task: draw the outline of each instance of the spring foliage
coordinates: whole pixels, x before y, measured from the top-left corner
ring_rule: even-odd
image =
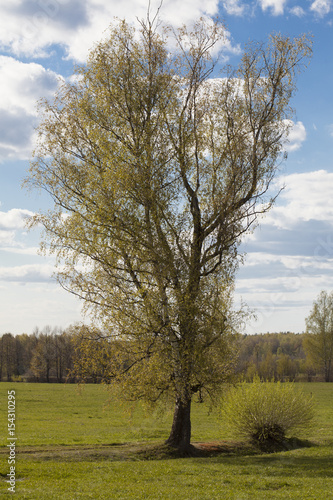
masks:
[[[290,432],[303,431],[309,427],[314,417],[313,403],[312,398],[304,395],[300,390],[296,389],[294,384],[289,382],[284,383],[278,382],[263,382],[257,376],[252,383],[244,382],[230,390],[226,397],[223,408],[223,414],[229,426],[237,436],[249,439],[263,447],[282,442]]]
[[[310,314],[306,319],[306,334],[304,342],[304,347],[310,359],[313,363],[324,371],[325,379],[326,383],[332,381],[333,376],[333,292],[329,293],[322,291],[314,303]]]
[[[155,399],[166,391],[172,392],[178,404],[189,405],[193,393],[202,388],[212,395],[226,377],[231,338],[235,324],[231,309],[233,279],[238,263],[237,248],[243,234],[255,224],[258,212],[268,209],[270,204],[259,205],[273,178],[281,155],[290,113],[289,101],[295,89],[295,76],[312,49],[305,36],[295,40],[275,35],[267,45],[253,44],[244,54],[239,68],[222,78],[211,78],[217,65],[212,55],[223,42],[225,30],[221,24],[200,20],[190,29],[184,27],[177,31],[159,26],[159,33],[149,21],[136,29],[121,21],[111,26],[108,37],[92,50],[86,65],[78,69],[76,78],[61,86],[54,102],[42,104],[43,120],[39,128],[40,140],[31,167],[29,184],[48,191],[54,202],[54,209],[34,217],[32,224],[41,224],[45,229],[44,247],[56,254],[59,266],[57,277],[63,287],[81,298],[102,322],[112,350],[114,377],[118,382],[122,375],[127,391]]]

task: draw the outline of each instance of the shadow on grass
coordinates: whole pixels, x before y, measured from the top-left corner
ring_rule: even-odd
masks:
[[[260,442],[253,442],[253,446],[263,453],[274,453],[284,451],[289,451],[301,448],[307,448],[312,447],[316,445],[307,440],[303,440],[293,437],[291,438],[285,438],[281,440],[272,440],[268,439],[264,441]]]
[[[322,478],[326,480],[333,477],[333,454],[332,450],[322,455],[320,454],[320,447],[318,447],[319,454],[303,455],[295,455],[287,453],[282,455],[280,454],[270,454],[247,457],[237,457],[237,466],[239,471],[244,470],[244,474],[249,472],[249,466],[255,470],[268,468],[272,477],[276,475],[283,475],[284,478]],[[251,459],[249,464],[250,457]]]
[[[306,447],[311,447],[316,445],[307,441],[291,438],[283,442],[264,450],[254,444],[241,442],[229,441],[219,441],[199,443],[193,443],[190,448],[186,453],[182,452],[165,444],[129,443],[110,443],[101,445],[75,446],[26,447],[18,448],[19,455],[27,460],[42,461],[63,461],[67,462],[78,461],[136,461],[153,460],[174,459],[188,457],[198,458],[221,457],[241,457],[261,455],[265,454],[264,460],[271,453],[282,451],[288,451]]]

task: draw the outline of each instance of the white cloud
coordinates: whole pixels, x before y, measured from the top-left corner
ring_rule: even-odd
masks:
[[[236,278],[236,298],[240,303],[240,298],[253,308],[259,320],[255,322],[247,322],[246,333],[270,331],[293,331],[298,332],[304,330],[304,319],[308,314],[313,300],[322,289],[333,288],[333,206],[331,202],[333,189],[333,172],[319,170],[311,172],[287,175],[276,180],[275,185],[276,190],[284,184],[285,188],[278,198],[276,204],[265,217],[241,250],[246,252],[245,263],[241,266]]]
[[[246,327],[246,332],[251,333],[269,331],[292,331],[299,332],[304,330],[304,318],[308,315],[311,303],[320,290],[333,287],[333,253],[329,258],[323,259],[317,253],[310,256],[299,255],[275,255],[260,252],[249,254],[245,261],[245,265],[241,268],[236,281],[236,299],[240,300],[240,296],[257,315],[257,321],[249,321]]]
[[[44,56],[51,55],[53,44],[63,47],[68,56],[79,61],[85,60],[88,52],[95,42],[101,39],[103,32],[109,25],[115,15],[133,20],[137,17],[144,18],[147,14],[147,0],[124,2],[105,2],[105,0],[88,0],[84,3],[79,0],[16,0],[0,5],[0,47],[7,49],[16,55]],[[37,101],[42,97],[49,97],[53,95],[61,77],[53,71],[45,69],[42,65],[34,63],[23,63],[12,57],[1,55],[0,60],[0,162],[9,159],[30,159],[35,142],[35,130],[37,123]],[[218,9],[218,0],[209,0],[202,5],[201,0],[185,0],[180,3],[175,0],[166,0],[160,12],[161,16],[168,22],[175,24],[192,21],[202,15],[207,17],[216,14]],[[233,46],[230,40],[230,33],[225,31],[226,38],[221,48],[224,54],[241,52],[239,46]],[[153,16],[159,5],[159,0],[154,0],[151,4],[151,11]]]
[[[282,15],[284,12],[284,7],[287,2],[287,0],[259,0],[259,4],[261,5],[263,11],[265,11],[271,9],[273,15]]]
[[[7,212],[0,212],[0,229],[21,229],[25,227],[26,218],[32,216],[34,212],[24,209],[12,209]]]
[[[59,76],[52,71],[47,70],[38,64],[32,63],[29,64],[18,61],[11,57],[4,56],[0,56],[0,162],[7,158],[26,159],[30,157],[33,148],[35,135],[34,128],[37,123],[37,100],[43,97],[48,97],[53,94],[58,84]]]
[[[46,56],[49,47],[53,44],[59,44],[63,47],[69,57],[79,61],[85,61],[88,52],[96,41],[100,40],[103,33],[115,17],[125,18],[129,21],[146,18],[148,4],[146,0],[129,0],[125,2],[98,0],[42,0],[15,0],[0,6],[0,30],[2,41],[2,45],[17,55],[40,56]],[[218,14],[218,0],[208,0],[204,2],[200,0],[165,0],[160,10],[159,14],[162,19],[174,25],[189,23],[201,16],[212,16]],[[160,0],[154,0],[150,3],[152,19],[154,17],[160,4]]]
[[[242,16],[246,10],[246,6],[238,0],[227,0],[222,2],[224,7],[226,11],[229,15]]]
[[[8,48],[16,55],[22,55],[42,57],[46,55],[45,48],[55,43],[64,44],[64,40],[66,40],[82,26],[89,24],[88,16],[89,17],[87,8],[89,3],[93,3],[93,0],[89,2],[81,2],[81,0],[17,0],[8,2],[0,7],[0,24],[2,44],[4,47]]]
[[[322,170],[318,170],[313,172],[294,174],[278,179],[276,185],[285,185],[285,188],[279,196],[277,204],[261,222],[262,225],[272,225],[278,228],[291,229],[303,221],[320,221],[333,224],[333,207],[332,203],[333,181],[333,173]]]
[[[29,282],[45,282],[52,281],[51,277],[54,271],[54,266],[47,264],[27,264],[25,265],[9,267],[0,267],[0,281],[9,281],[26,283]]]
[[[247,254],[245,261],[246,267],[258,267],[258,269],[266,266],[266,276],[269,281],[270,275],[269,271],[272,266],[279,266],[284,269],[286,277],[288,272],[290,277],[296,275],[291,271],[296,271],[296,273],[305,277],[308,272],[316,273],[319,271],[333,271],[333,253],[329,255],[327,254],[325,259],[320,255],[314,254],[309,256],[305,255],[288,255],[272,254],[264,252],[254,252]],[[257,278],[261,279],[261,276]]]
[[[15,243],[15,231],[11,231],[5,230],[0,229],[0,246],[3,245],[13,246]]]
[[[23,254],[36,255],[35,248],[27,247],[27,234],[24,230],[27,217],[33,216],[33,212],[25,209],[12,209],[7,212],[0,211],[0,250],[12,253]]]
[[[305,16],[306,14],[306,13],[303,8],[299,6],[296,6],[290,9],[290,13],[300,18]]]
[[[289,120],[285,122],[290,125],[290,127],[288,136],[288,140],[285,146],[286,152],[290,152],[298,150],[302,145],[302,144],[306,139],[306,131],[305,127],[301,121],[295,123]]]
[[[47,96],[53,93],[57,86],[60,77],[52,71],[46,69],[39,64],[33,63],[23,63],[11,57],[4,56],[0,56],[0,109],[5,109],[9,112],[16,113],[21,109],[28,115],[36,115],[36,103],[39,98],[42,97],[41,92],[43,92],[43,96]]]
[[[310,10],[314,11],[319,17],[323,17],[329,13],[331,8],[331,4],[332,4],[331,0],[315,0],[311,5]]]

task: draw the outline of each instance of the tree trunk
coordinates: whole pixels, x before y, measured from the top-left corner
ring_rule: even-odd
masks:
[[[184,402],[181,397],[177,397],[175,407],[172,426],[169,438],[167,439],[166,444],[176,448],[183,453],[189,453],[191,449],[190,441],[191,437],[191,421],[190,417],[191,407],[191,399],[189,396]]]
[[[331,360],[327,360],[329,361],[325,362],[325,382],[330,382],[331,380]]]
[[[50,369],[50,365],[48,360],[46,360],[46,382],[49,383],[50,381],[49,377]]]

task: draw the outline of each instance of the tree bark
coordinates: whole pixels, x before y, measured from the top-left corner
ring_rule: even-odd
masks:
[[[187,397],[184,402],[182,397],[177,397],[175,407],[172,426],[169,438],[167,439],[166,444],[178,449],[182,453],[189,453],[192,447],[190,443],[191,437],[191,420],[190,416],[191,408],[191,397]]]
[[[331,380],[331,360],[327,360],[329,361],[325,362],[325,382],[330,382]]]

